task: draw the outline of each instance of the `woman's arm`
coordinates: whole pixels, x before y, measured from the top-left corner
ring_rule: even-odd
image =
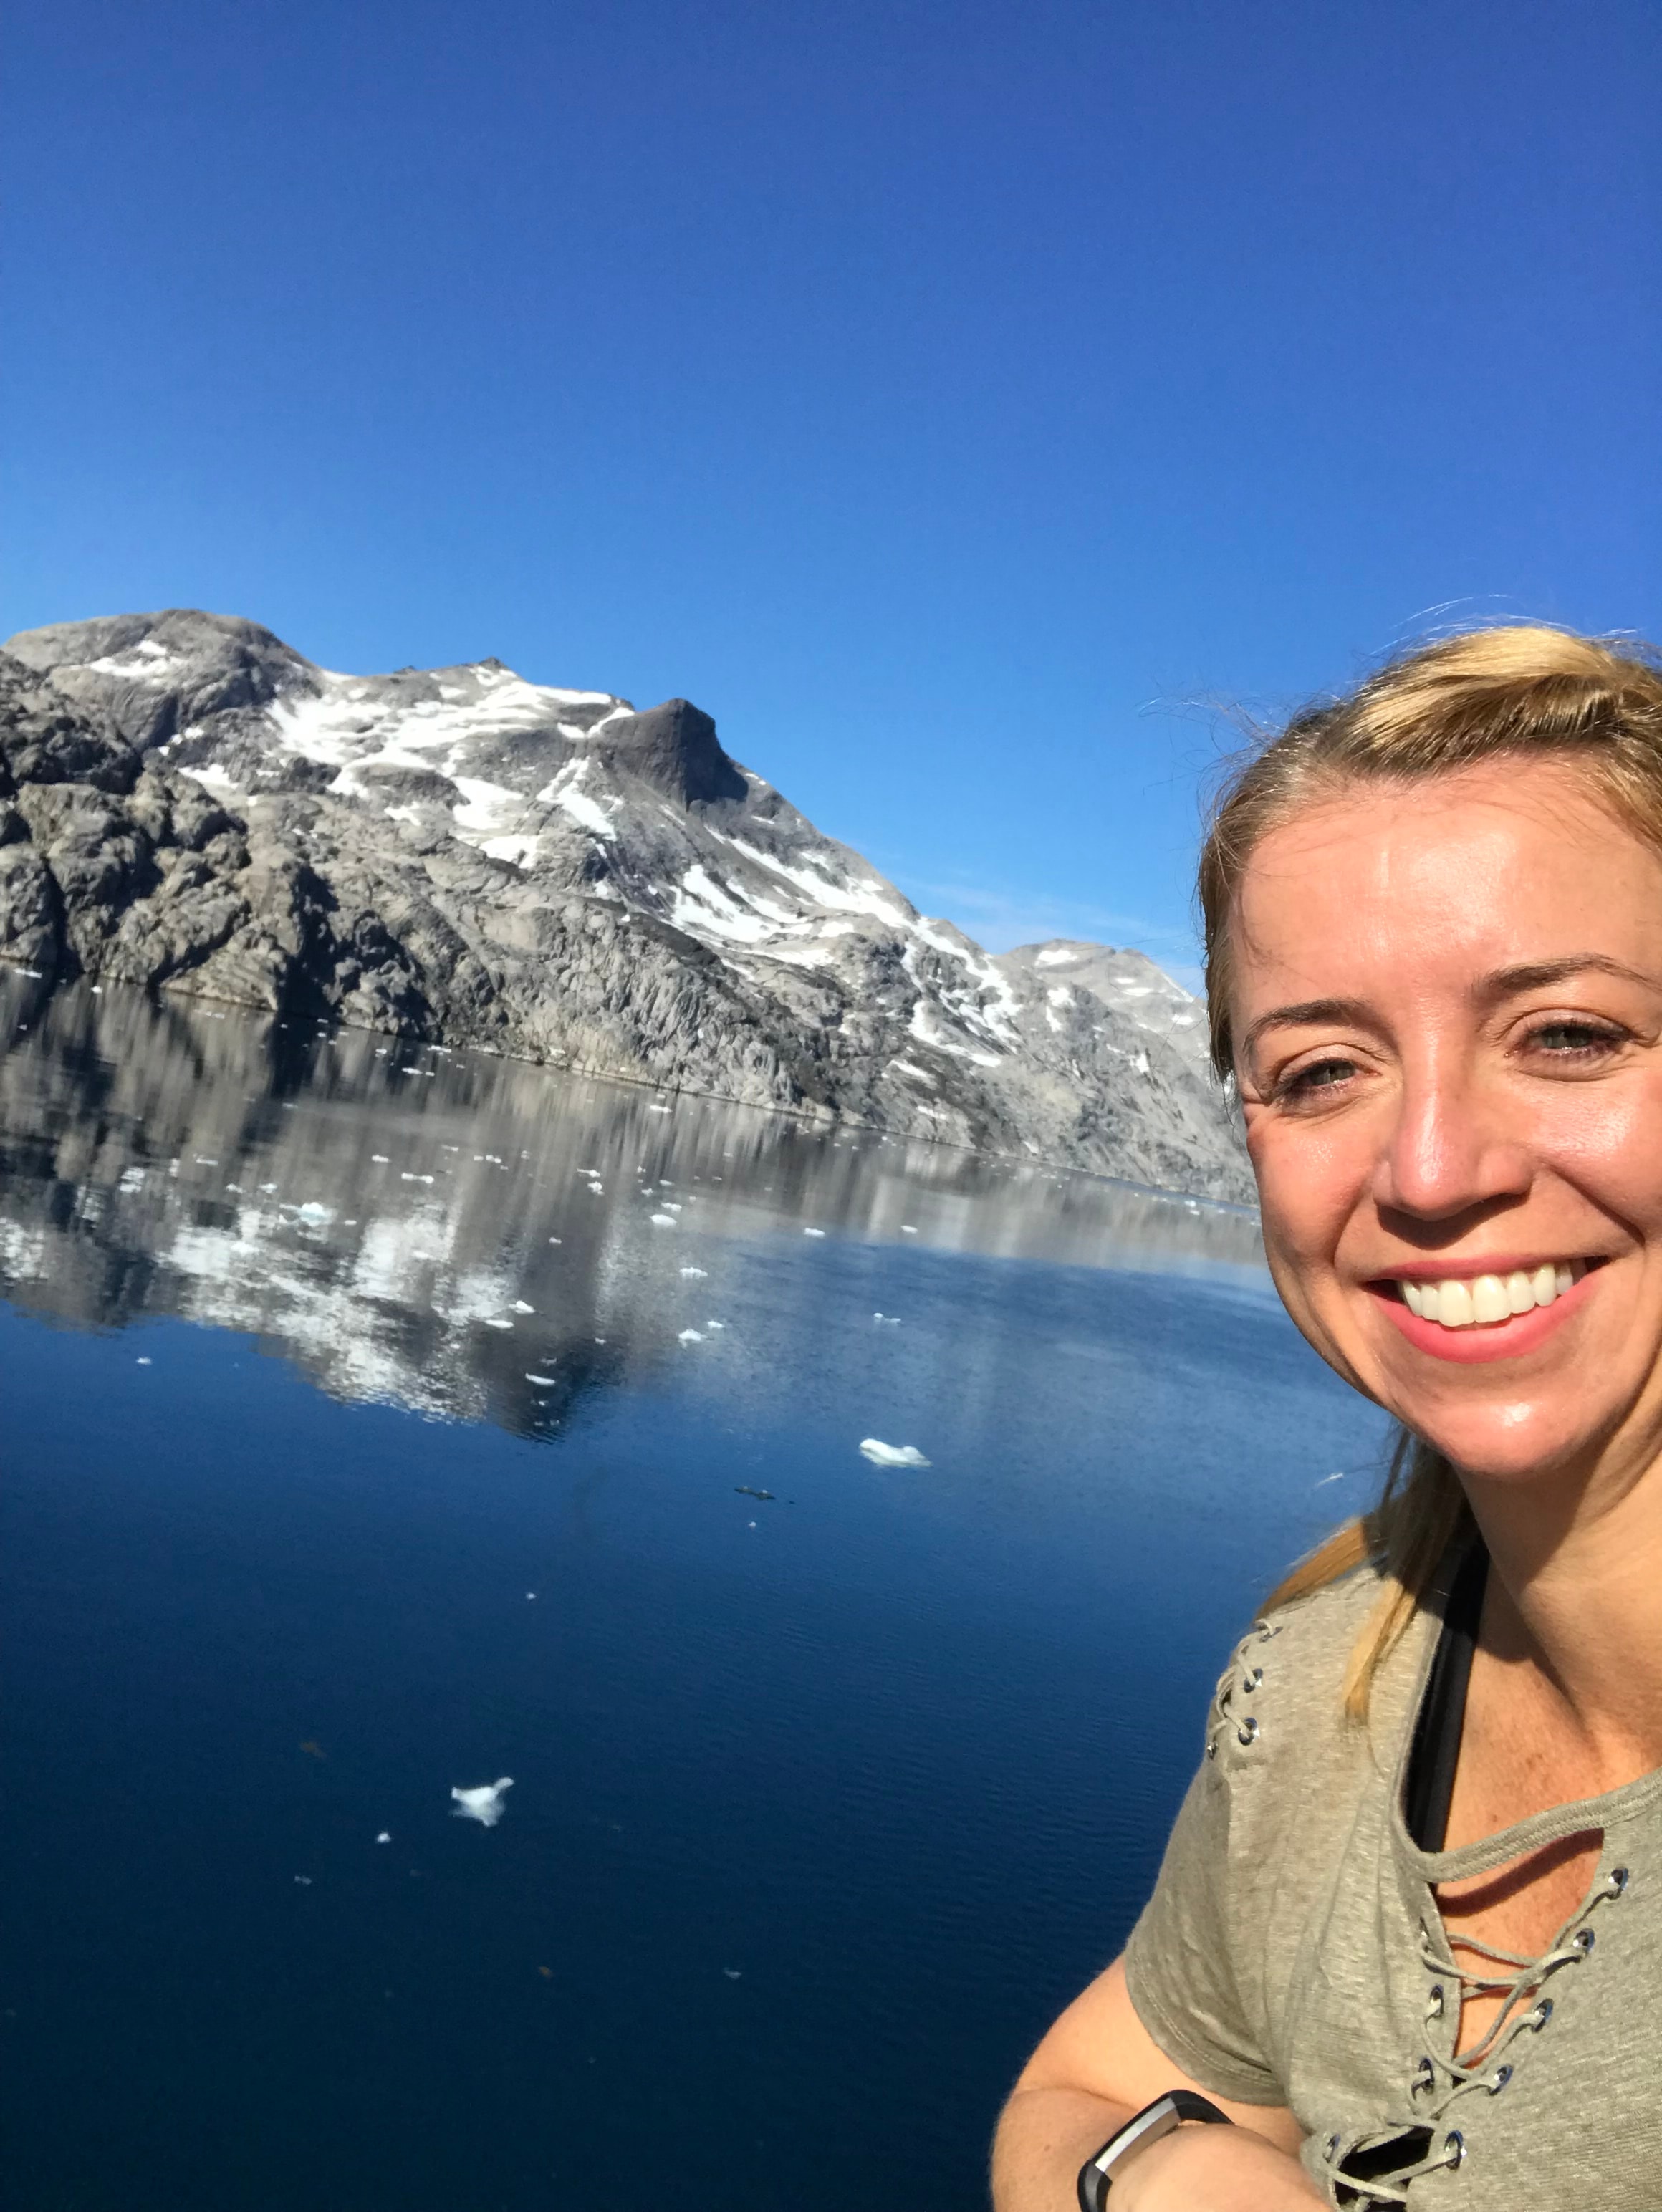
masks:
[[[994,2212],[1077,2212],[1076,2178],[1086,2160],[1146,2104],[1175,2087],[1212,2094],[1184,2075],[1150,2037],[1131,2004],[1121,1962],[1115,1962],[1059,2017],[1025,2068],[1001,2118],[992,2154]],[[1234,2128],[1186,2127],[1138,2154],[1111,2189],[1111,2212],[1306,2212],[1325,2201],[1296,2162],[1300,2131],[1284,2108],[1243,2105],[1211,2096],[1237,2124]]]

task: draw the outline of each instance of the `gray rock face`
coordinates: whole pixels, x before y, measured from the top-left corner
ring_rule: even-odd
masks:
[[[254,623],[180,610],[25,632],[0,654],[0,959],[53,978],[88,975],[454,1043],[478,1042],[536,1062],[997,1152],[1018,1152],[1227,1199],[1251,1198],[1251,1180],[1230,1111],[1205,1070],[1195,1002],[1140,957],[1094,947],[1031,947],[995,960],[949,924],[925,918],[855,852],[823,836],[764,780],[726,755],[709,716],[679,699],[642,713],[615,696],[530,684],[496,662],[362,678],[321,670]]]

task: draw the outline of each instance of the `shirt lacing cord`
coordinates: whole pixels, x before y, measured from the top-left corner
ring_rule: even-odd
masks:
[[[1483,2037],[1465,2052],[1443,2061],[1428,2053],[1422,2057],[1408,2089],[1413,2118],[1397,2125],[1347,2140],[1331,2136],[1323,2150],[1336,2203],[1342,2206],[1406,2207],[1408,2185],[1425,2174],[1460,2166],[1465,2155],[1464,2138],[1458,2129],[1441,2129],[1444,2118],[1459,2100],[1478,2092],[1498,2095],[1514,2071],[1504,2055],[1521,2033],[1540,2032],[1553,2014],[1553,2000],[1538,1993],[1553,1973],[1584,1960],[1594,1948],[1594,1931],[1586,1924],[1598,1907],[1622,1895],[1629,1884],[1628,1869],[1616,1867],[1598,1885],[1548,1951],[1531,1959],[1463,1936],[1460,1948],[1508,1972],[1484,1975],[1459,1966],[1445,1936],[1422,1923],[1421,1954],[1427,1969],[1445,1978],[1433,1990],[1426,2017],[1438,2018],[1445,2008],[1446,1984],[1453,1984],[1461,2006],[1468,1997],[1501,1996],[1501,2008]],[[1391,2171],[1373,2171],[1373,2160],[1398,2145],[1411,2163],[1391,2162]]]
[[[1236,1696],[1250,1699],[1264,1685],[1263,1668],[1252,1662],[1251,1656],[1254,1647],[1268,1644],[1282,1633],[1282,1623],[1272,1626],[1261,1619],[1239,1646],[1215,1690],[1205,1749],[1206,1759],[1215,1760],[1222,1731],[1233,1723],[1238,1741],[1244,1747],[1256,1742],[1261,1731],[1257,1715],[1248,1713],[1237,1717],[1233,1710]]]

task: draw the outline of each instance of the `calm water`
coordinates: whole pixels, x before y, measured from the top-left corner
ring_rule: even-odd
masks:
[[[1365,1494],[1379,1429],[1297,1340],[1267,1287],[1250,1221],[1134,1192],[510,1066],[85,991],[44,1005],[0,981],[0,1361],[3,1361],[3,2189],[20,2212],[462,2212],[675,2204],[685,2212],[953,2212],[980,2201],[983,2144],[1004,2087],[1045,2021],[1123,1940],[1196,1754],[1209,1685],[1277,1566]],[[453,1817],[449,1791],[513,1776],[496,1826]],[[869,1464],[864,1438],[920,1449],[926,1468]]]

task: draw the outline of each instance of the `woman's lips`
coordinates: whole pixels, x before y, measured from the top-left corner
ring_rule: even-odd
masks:
[[[1371,1283],[1365,1286],[1369,1295],[1413,1347],[1452,1364],[1476,1364],[1523,1356],[1540,1347],[1561,1325],[1580,1311],[1604,1271],[1593,1266],[1570,1289],[1559,1294],[1551,1304],[1499,1322],[1452,1329],[1413,1315],[1393,1284]]]

